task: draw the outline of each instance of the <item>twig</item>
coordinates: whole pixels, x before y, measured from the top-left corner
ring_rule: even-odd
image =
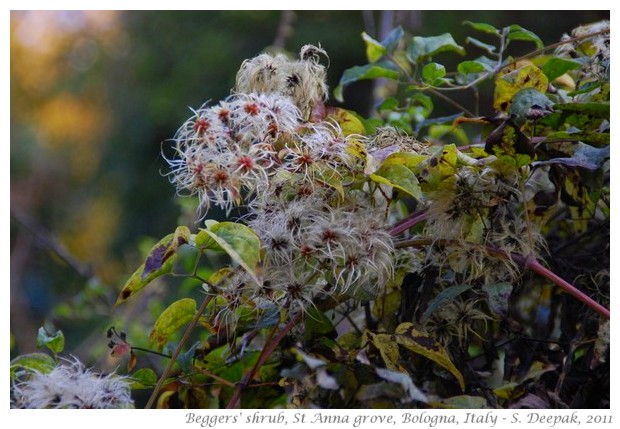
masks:
[[[554,283],[566,292],[594,310],[605,318],[610,319],[610,310],[600,304],[568,282],[546,268],[535,258],[531,256],[527,257],[514,253],[508,253],[503,250],[489,246],[484,246],[485,250],[494,255],[505,259],[509,259],[520,265],[524,268],[529,269],[541,275]],[[419,238],[417,239],[407,240],[396,243],[395,247],[399,248],[410,247],[417,247],[435,244],[442,245],[458,245],[460,242],[453,240],[442,240],[444,239],[435,240],[428,238]]]
[[[414,213],[406,219],[396,224],[389,232],[391,236],[395,236],[411,228],[421,222],[427,219],[427,210],[422,210],[424,211],[419,211]]]
[[[153,391],[144,409],[150,409],[155,401],[157,396],[170,372],[183,347],[189,338],[192,332],[209,303],[214,296],[210,294],[206,295],[200,307],[186,329],[170,360]]]
[[[39,241],[46,247],[53,252],[82,277],[89,279],[94,275],[93,268],[89,264],[85,264],[81,262],[70,253],[49,231],[38,225],[34,219],[25,213],[15,208],[11,207],[10,212],[12,218],[22,226],[31,232],[35,237]]]
[[[275,329],[271,334],[267,341],[267,343],[261,352],[257,361],[251,370],[246,375],[240,383],[238,383],[232,397],[225,408],[230,409],[234,408],[239,400],[242,392],[245,387],[247,387],[260,368],[274,351],[280,342],[300,320],[303,314],[300,311],[294,318],[290,320],[284,328],[272,339]]]

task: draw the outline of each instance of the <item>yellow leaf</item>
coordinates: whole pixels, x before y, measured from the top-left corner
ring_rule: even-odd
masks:
[[[371,343],[374,347],[378,349],[387,368],[395,371],[407,373],[407,370],[398,363],[399,355],[399,349],[393,335],[383,334],[375,334],[369,331],[365,333],[367,341]]]
[[[327,107],[326,110],[327,116],[325,117],[325,121],[334,121],[340,126],[342,133],[346,136],[354,134],[361,135],[365,135],[365,128],[362,122],[350,111],[336,107]]]
[[[465,389],[464,379],[462,375],[452,362],[446,349],[433,338],[424,332],[415,329],[412,323],[407,322],[400,325],[396,328],[396,333],[394,340],[400,345],[410,350],[431,360],[449,371],[457,380],[462,390]]]
[[[149,342],[151,346],[156,345],[158,350],[161,351],[167,342],[170,335],[175,332],[192,319],[196,312],[196,302],[192,299],[188,298],[184,298],[173,303],[162,312],[155,323],[154,327],[149,336]]]
[[[542,70],[532,63],[528,61],[522,61],[504,68],[497,76],[495,83],[494,108],[505,112],[509,110],[513,96],[519,91],[525,88],[532,88],[536,89],[542,93],[546,93],[549,82]]]

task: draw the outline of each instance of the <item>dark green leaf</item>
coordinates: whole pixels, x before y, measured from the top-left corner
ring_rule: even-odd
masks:
[[[513,96],[509,112],[518,123],[525,121],[527,119],[538,119],[541,117],[545,116],[553,111],[552,107],[553,103],[546,95],[533,88],[526,88],[520,90]]]
[[[306,313],[306,317],[304,319],[304,340],[309,341],[322,336],[325,336],[332,339],[336,338],[337,334],[336,330],[331,321],[323,312],[311,306]]]
[[[37,338],[37,347],[41,348],[46,347],[55,354],[61,353],[64,348],[65,342],[64,334],[59,330],[52,334],[48,334],[44,327],[40,327],[38,331]]]
[[[495,52],[496,48],[496,46],[489,44],[483,42],[475,38],[471,37],[467,37],[465,41],[465,43],[471,44],[489,53],[491,53]]]
[[[610,134],[605,132],[596,132],[586,131],[570,132],[562,131],[549,134],[547,137],[547,141],[560,141],[564,139],[567,141],[578,141],[585,142],[599,148],[607,146],[610,144]]]
[[[507,36],[508,40],[515,40],[530,41],[535,43],[537,49],[541,49],[544,45],[542,41],[536,34],[531,31],[524,28],[518,25],[512,25],[508,27],[508,34]]]
[[[409,60],[414,63],[421,63],[428,60],[431,57],[442,52],[455,52],[462,55],[466,54],[464,48],[457,44],[450,33],[446,33],[438,36],[426,37],[414,36],[407,52]]]
[[[343,101],[343,89],[350,84],[361,80],[365,80],[381,78],[385,78],[394,80],[398,80],[400,73],[398,67],[393,63],[386,60],[362,66],[355,66],[345,71],[342,76],[338,85],[334,90],[334,95],[337,100],[341,102]]]
[[[463,284],[463,285],[452,286],[447,288],[443,290],[434,297],[429,303],[427,308],[422,315],[420,321],[421,323],[425,323],[430,317],[433,313],[449,302],[453,301],[454,299],[462,293],[470,289],[471,289],[472,285]]]
[[[440,64],[432,62],[424,66],[422,70],[422,78],[424,82],[430,85],[434,86],[438,86],[444,81],[443,78],[446,74],[446,70],[444,66]]]
[[[381,41],[381,45],[385,47],[388,53],[391,54],[396,50],[400,41],[404,35],[404,31],[401,26],[397,27],[390,32],[386,38]]]
[[[604,82],[590,82],[586,84],[585,84],[581,89],[574,91],[568,93],[567,95],[571,97],[575,97],[576,95],[585,94],[591,92],[596,89],[604,85]]]
[[[566,103],[564,104],[555,104],[553,109],[560,110],[567,112],[572,112],[585,114],[600,118],[610,120],[610,105],[607,103]]]
[[[579,68],[581,65],[577,62],[572,60],[561,58],[555,57],[551,57],[542,67],[542,71],[548,78],[550,82],[554,80],[568,71]]]
[[[485,23],[476,23],[469,21],[464,21],[463,24],[469,26],[478,31],[498,36],[499,34],[499,30],[493,26],[489,24]]]
[[[399,103],[398,99],[394,97],[387,97],[382,103],[377,106],[377,110],[378,112],[389,111],[393,110],[398,107]]]

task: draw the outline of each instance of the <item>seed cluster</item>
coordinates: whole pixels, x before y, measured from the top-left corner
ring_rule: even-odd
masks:
[[[258,284],[241,270],[226,279],[219,302],[221,323],[235,323],[241,303],[260,308],[271,305],[296,311],[305,309],[320,297],[342,294],[375,297],[392,275],[394,246],[387,230],[386,202],[377,202],[372,190],[344,189],[343,183],[355,176],[360,161],[352,147],[359,147],[364,137],[345,133],[336,122],[325,120],[306,121],[316,104],[324,102],[327,92],[324,67],[319,64],[319,54],[326,54],[322,49],[308,45],[301,49],[300,60],[292,61],[282,55],[263,54],[242,63],[232,95],[217,105],[200,107],[180,128],[173,139],[175,154],[168,162],[171,167],[169,178],[180,194],[198,195],[203,216],[213,204],[230,212],[233,207],[244,206],[247,212],[241,219],[257,233],[265,250],[262,266],[262,284]]]
[[[113,374],[104,376],[96,374],[87,369],[77,360],[62,362],[48,373],[38,372],[31,374],[24,379],[12,385],[11,400],[11,408],[36,409],[94,409],[133,408],[134,404],[130,394],[130,385],[126,377],[118,376]]]

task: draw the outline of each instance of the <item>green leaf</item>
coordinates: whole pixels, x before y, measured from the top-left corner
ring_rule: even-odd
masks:
[[[549,80],[538,67],[531,63],[520,66],[509,66],[503,69],[498,75],[496,79],[495,86],[494,101],[493,105],[496,110],[500,110],[505,112],[509,110],[513,98],[520,90],[528,88],[533,88],[543,93],[547,91]]]
[[[579,130],[581,131],[573,132],[560,131],[549,134],[546,139],[548,141],[573,141],[586,142],[598,148],[606,147],[610,144],[610,133],[599,132],[585,131]]]
[[[319,337],[323,336],[334,339],[337,337],[337,332],[330,319],[321,311],[312,306],[307,309],[304,319],[304,338],[306,342],[308,342]]]
[[[448,353],[442,345],[434,340],[434,338],[423,332],[415,329],[413,323],[407,322],[400,325],[396,328],[395,340],[398,344],[433,361],[447,370],[456,378],[462,390],[465,390],[465,383],[462,375],[452,362]]]
[[[373,174],[369,175],[370,179],[378,183],[383,183],[398,189],[408,194],[417,199],[422,198],[422,192],[417,178],[413,172],[408,168],[402,165],[396,164],[391,164],[389,165],[383,166]]]
[[[443,290],[434,297],[429,303],[427,308],[422,315],[420,319],[420,323],[425,323],[429,319],[432,314],[443,306],[447,303],[452,301],[458,296],[462,293],[470,289],[471,289],[472,285],[463,284],[449,287]]]
[[[61,353],[64,348],[65,342],[64,334],[59,330],[52,334],[48,334],[44,327],[40,327],[38,331],[37,338],[37,347],[39,348],[46,347],[55,354]]]
[[[553,103],[547,96],[536,89],[532,88],[526,88],[517,92],[512,98],[509,112],[517,123],[522,123],[532,115],[532,112],[537,111],[541,113],[541,115],[549,114],[552,110]]]
[[[383,60],[375,63],[362,66],[355,66],[344,71],[342,76],[338,85],[334,90],[335,99],[341,102],[343,101],[343,89],[350,84],[361,80],[365,80],[381,78],[385,78],[395,80],[399,80],[400,74],[398,67],[392,62]]]
[[[553,81],[560,76],[569,71],[581,67],[580,63],[575,61],[563,58],[552,57],[542,66],[542,70],[544,74],[548,77],[549,81]]]
[[[175,332],[191,320],[195,316],[196,310],[196,303],[193,299],[185,298],[174,302],[161,313],[154,325],[154,327],[149,336],[149,342],[151,347],[156,346],[157,350],[161,352],[164,346],[168,341],[169,336]]]
[[[541,49],[544,45],[542,41],[536,34],[531,31],[524,28],[518,25],[512,25],[508,27],[508,33],[507,37],[509,41],[515,40],[530,41],[535,43],[537,49]]]
[[[142,273],[142,277],[143,279],[148,276],[151,272],[159,270],[163,266],[167,259],[176,254],[177,249],[182,245],[188,243],[190,238],[190,232],[188,227],[184,226],[179,226],[172,235],[172,239],[169,241],[165,239],[160,241],[156,246],[152,248],[145,261],[144,269]]]
[[[148,368],[141,368],[132,374],[130,378],[131,383],[130,385],[132,390],[145,389],[154,387],[156,384],[158,379],[156,373],[152,369]]]
[[[481,409],[492,408],[488,403],[486,399],[479,396],[461,395],[456,396],[444,399],[438,402],[432,402],[429,404],[435,408],[454,409]]]
[[[486,23],[477,23],[466,20],[462,24],[467,25],[478,31],[479,31],[497,36],[499,36],[500,33],[498,29],[491,25]]]
[[[377,110],[378,112],[389,111],[393,110],[398,107],[399,103],[398,99],[394,97],[390,96],[391,97],[388,97],[381,103],[377,106]]]
[[[413,37],[407,52],[409,60],[413,63],[421,63],[427,60],[433,56],[442,52],[455,52],[461,55],[465,55],[465,49],[456,43],[450,33],[445,33],[440,36],[424,37],[417,36]]]
[[[241,265],[257,284],[263,284],[256,271],[260,258],[261,243],[259,238],[253,230],[247,226],[239,223],[229,222],[221,222],[213,224],[209,229],[201,229],[196,236],[196,245],[201,246],[208,244],[208,247],[202,247],[220,251],[224,251],[231,257],[233,261]]]
[[[400,41],[403,37],[405,33],[401,26],[398,26],[391,31],[386,38],[381,41],[381,45],[387,50],[387,53],[392,54],[397,48]]]
[[[487,284],[483,285],[482,289],[487,295],[487,302],[491,310],[498,316],[505,317],[508,311],[508,301],[511,295],[513,287],[511,283],[507,282],[498,282],[500,283]]]
[[[474,45],[475,46],[487,52],[488,53],[494,53],[496,49],[496,46],[489,44],[483,42],[475,38],[471,37],[467,37],[465,41],[465,43]]]
[[[10,361],[10,378],[14,381],[21,371],[34,372],[45,374],[51,372],[56,366],[56,361],[50,355],[43,353],[33,353],[29,354],[21,355]]]
[[[444,66],[440,64],[432,62],[424,66],[422,70],[422,78],[425,83],[432,86],[438,86],[446,80],[443,79],[446,74],[446,70]]]
[[[491,71],[491,67],[486,64],[479,61],[464,61],[459,63],[457,67],[458,72],[465,75],[470,74],[475,74],[487,72]]]
[[[142,264],[132,275],[125,284],[117,300],[116,305],[118,305],[128,299],[142,289],[156,278],[168,273],[172,270],[177,255],[171,255],[159,269],[150,272],[147,276],[142,276],[145,268],[145,264]],[[166,238],[171,239],[173,235],[171,234]]]
[[[387,52],[387,50],[381,43],[370,36],[366,32],[362,32],[362,38],[366,45],[366,55],[369,62],[373,63],[377,61],[383,57]]]
[[[450,124],[438,124],[428,121],[425,125],[430,125],[428,135],[431,139],[435,140],[439,140],[443,139],[447,135],[452,135],[457,142],[464,145],[469,143],[469,139],[466,132],[461,128],[457,128]],[[439,119],[444,119],[442,118],[436,118]]]
[[[560,110],[564,112],[578,113],[590,115],[592,116],[609,120],[610,118],[610,103],[561,103],[553,105],[555,110]]]
[[[154,279],[171,272],[177,257],[177,249],[184,244],[188,243],[190,239],[190,232],[188,228],[184,226],[178,226],[174,234],[169,234],[163,238],[151,248],[144,263],[135,271],[125,284],[119,296],[115,305],[118,305],[128,299],[154,280]]]

